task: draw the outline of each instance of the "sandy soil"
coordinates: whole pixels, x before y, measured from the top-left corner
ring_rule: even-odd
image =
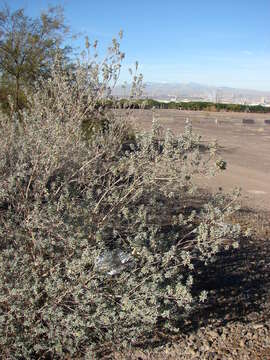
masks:
[[[228,165],[227,170],[215,178],[203,180],[202,186],[214,190],[221,186],[225,190],[230,190],[237,186],[242,188],[243,200],[244,204],[256,208],[266,210],[270,210],[270,124],[265,124],[264,120],[270,118],[269,114],[224,113],[170,110],[159,110],[137,110],[133,111],[133,121],[137,128],[148,130],[150,129],[153,116],[166,128],[170,128],[174,133],[181,133],[185,125],[186,120],[192,121],[194,131],[202,136],[202,141],[217,139],[220,146],[220,155],[227,161]],[[244,118],[254,119],[256,124],[241,124]]]

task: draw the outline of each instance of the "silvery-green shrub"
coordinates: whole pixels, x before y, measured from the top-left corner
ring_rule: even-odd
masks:
[[[158,327],[176,332],[178,321],[200,301],[205,301],[206,292],[202,292],[198,298],[193,296],[192,287],[198,261],[210,263],[220,250],[231,245],[236,246],[240,228],[225,221],[234,208],[234,198],[229,203],[220,193],[199,208],[191,210],[192,202],[199,195],[195,185],[202,177],[211,176],[219,170],[220,160],[216,158],[215,145],[207,147],[206,151],[201,151],[199,136],[193,134],[191,125],[187,125],[182,135],[175,136],[169,131],[165,131],[154,121],[151,133],[138,133],[128,152],[123,149],[123,143],[130,131],[129,120],[121,112],[103,109],[102,116],[98,105],[106,98],[117,79],[123,55],[120,51],[118,42],[114,40],[109,56],[102,64],[95,60],[78,62],[77,67],[68,73],[56,59],[51,78],[40,82],[37,91],[30,96],[31,108],[21,114],[21,122],[1,120],[0,159],[0,351],[2,358],[11,359],[26,358],[92,358],[100,348],[117,344],[125,345],[147,337]],[[87,118],[97,120],[107,118],[106,132],[97,128],[90,141],[84,140],[81,124]]]

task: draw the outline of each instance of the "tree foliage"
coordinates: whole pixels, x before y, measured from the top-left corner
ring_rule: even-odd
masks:
[[[63,56],[67,54],[68,48],[63,46],[63,40],[68,31],[68,27],[65,25],[62,7],[50,7],[46,12],[42,12],[40,17],[34,19],[29,17],[25,14],[24,9],[19,9],[12,12],[8,6],[5,6],[0,13],[0,59],[1,85],[1,92],[2,98],[6,98],[3,106],[7,108],[7,96],[11,95],[13,99],[15,111],[25,106],[25,101],[22,100],[23,87],[33,86],[35,82],[40,76],[47,77],[54,58],[59,51]]]

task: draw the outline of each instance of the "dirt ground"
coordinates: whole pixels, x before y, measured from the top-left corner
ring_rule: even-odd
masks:
[[[134,110],[132,120],[138,129],[150,130],[153,116],[166,128],[170,128],[175,133],[181,133],[185,125],[187,119],[192,122],[194,131],[202,136],[203,141],[211,141],[216,139],[220,147],[220,155],[228,162],[227,170],[217,177],[203,180],[202,186],[214,190],[220,187],[228,191],[236,186],[242,189],[242,197],[244,205],[263,210],[270,210],[270,124],[265,124],[264,119],[270,119],[270,114],[249,114],[245,113],[213,112],[185,111],[175,110]],[[242,120],[247,118],[256,120],[254,124],[243,124]]]

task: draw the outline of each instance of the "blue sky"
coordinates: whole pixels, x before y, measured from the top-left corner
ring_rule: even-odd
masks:
[[[30,16],[37,16],[41,9],[46,9],[48,4],[54,5],[59,4],[64,5],[66,19],[74,32],[80,32],[89,36],[90,40],[98,39],[101,47],[105,47],[110,43],[110,39],[123,29],[124,37],[120,47],[126,54],[121,80],[128,80],[127,68],[138,59],[145,81],[166,82],[195,82],[204,84],[263,90],[270,90],[270,0],[196,0],[183,1],[179,0],[135,0],[58,0],[53,1],[39,0],[10,0],[6,2],[13,8],[24,7]]]

